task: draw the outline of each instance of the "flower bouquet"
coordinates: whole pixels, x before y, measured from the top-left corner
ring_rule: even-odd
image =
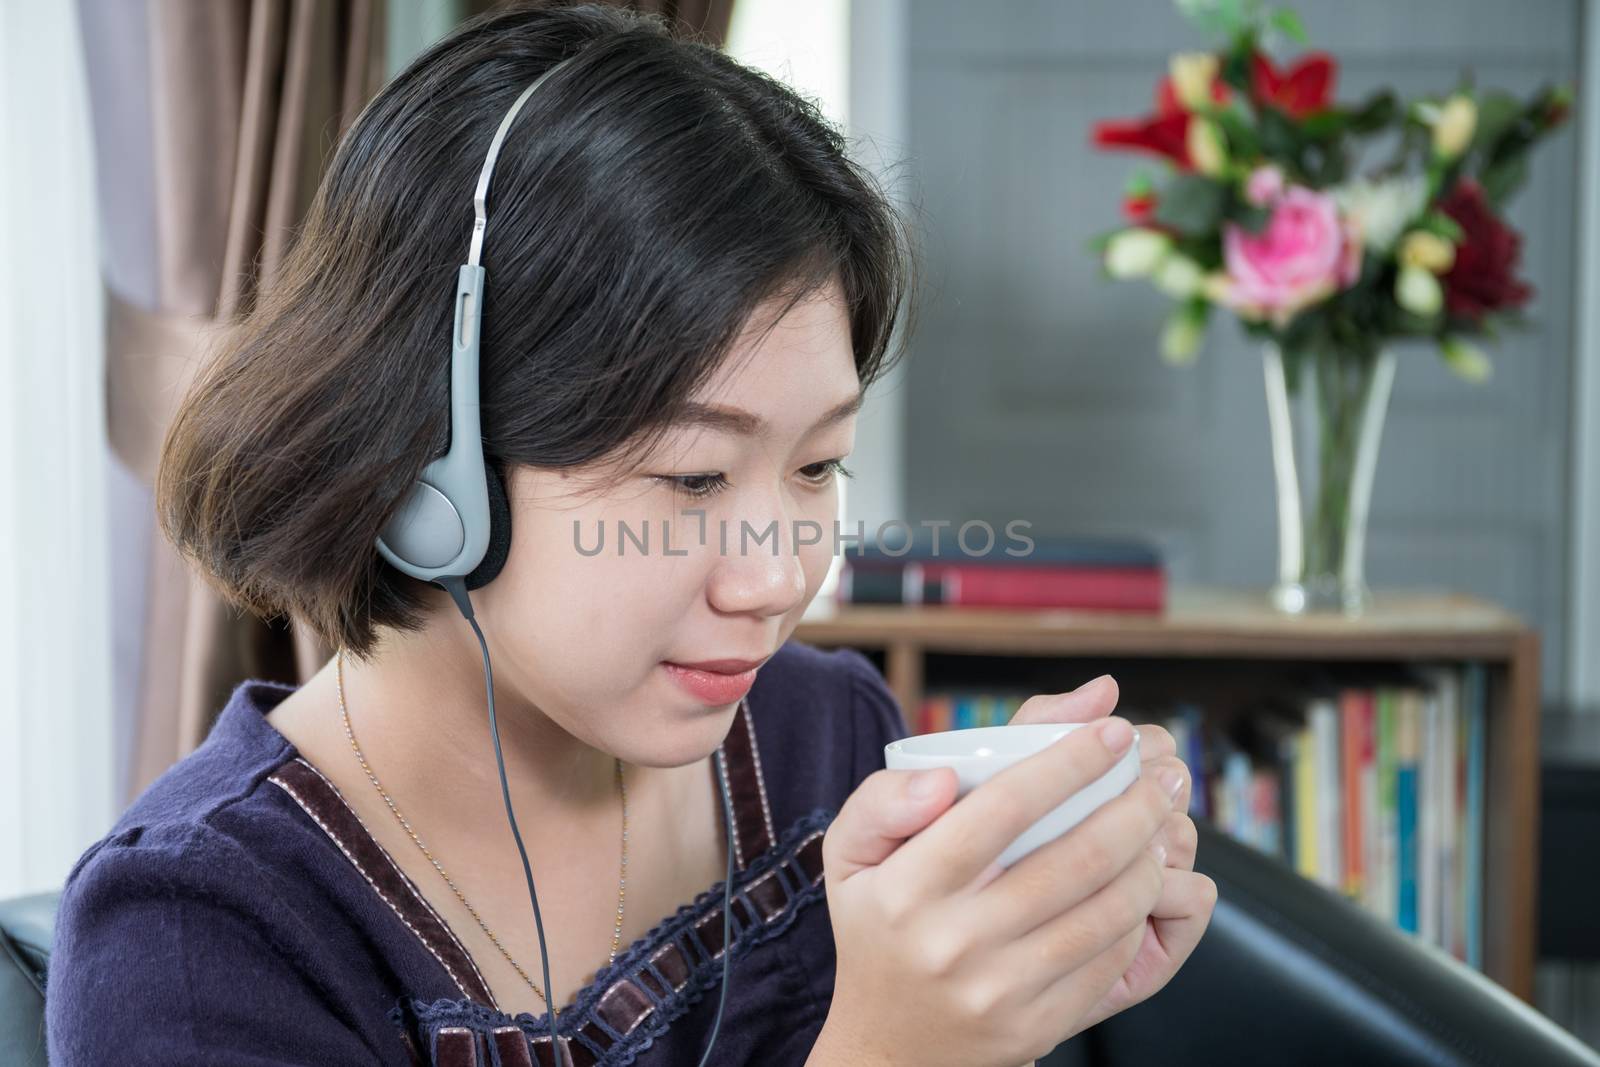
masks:
[[[1568,116],[1571,88],[1547,86],[1526,100],[1463,83],[1447,93],[1404,102],[1387,88],[1351,105],[1336,102],[1337,61],[1313,50],[1280,65],[1265,47],[1280,40],[1307,43],[1299,18],[1289,8],[1265,9],[1258,0],[1177,0],[1178,9],[1202,30],[1223,40],[1218,50],[1176,54],[1157,88],[1153,115],[1094,124],[1091,140],[1099,148],[1144,152],[1166,161],[1163,175],[1134,174],[1122,203],[1128,223],[1093,240],[1108,277],[1148,279],[1177,303],[1160,339],[1163,358],[1181,364],[1196,356],[1212,309],[1226,308],[1263,347],[1279,513],[1279,574],[1273,602],[1290,613],[1326,606],[1357,612],[1370,600],[1362,573],[1365,514],[1394,364],[1394,341],[1431,338],[1449,367],[1471,381],[1488,377],[1490,361],[1469,338],[1494,335],[1497,324],[1516,324],[1533,290],[1516,276],[1521,237],[1502,217],[1503,206],[1527,179],[1529,150]],[[1315,486],[1303,495],[1299,468],[1315,465]],[[1315,441],[1315,453],[1296,458],[1296,439]],[[1297,433],[1295,405],[1315,430]]]

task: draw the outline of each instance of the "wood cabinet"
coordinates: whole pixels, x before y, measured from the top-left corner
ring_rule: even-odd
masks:
[[[1124,705],[1186,692],[1216,698],[1216,706],[1286,684],[1291,670],[1315,663],[1349,671],[1400,663],[1480,662],[1487,673],[1483,934],[1484,972],[1524,1000],[1532,999],[1538,835],[1539,635],[1510,612],[1468,596],[1378,591],[1372,609],[1361,616],[1284,616],[1271,609],[1263,592],[1182,587],[1172,591],[1166,611],[1160,615],[929,607],[822,605],[796,629],[796,638],[816,646],[853,646],[875,658],[909,717],[919,707],[925,687],[935,682],[1006,679],[1011,686],[1032,685],[1031,692],[1060,692],[1108,670],[1119,680]]]

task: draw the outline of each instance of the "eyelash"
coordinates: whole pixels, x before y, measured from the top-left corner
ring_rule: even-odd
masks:
[[[729,484],[724,475],[720,473],[677,476],[657,476],[657,480],[673,484],[678,492],[691,499],[705,499],[725,489]],[[854,477],[854,473],[844,466],[841,459],[832,459],[800,469],[805,470],[819,466],[825,469],[822,473],[810,479],[817,488],[824,487],[832,476],[837,475],[847,478]],[[691,488],[682,483],[702,480],[708,484],[703,488]]]

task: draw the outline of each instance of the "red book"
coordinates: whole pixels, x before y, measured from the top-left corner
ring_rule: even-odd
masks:
[[[1363,792],[1362,783],[1364,765],[1371,760],[1373,748],[1372,739],[1373,717],[1372,696],[1370,691],[1352,688],[1343,690],[1340,697],[1342,740],[1341,748],[1343,800],[1344,882],[1346,892],[1353,895],[1361,894],[1364,877],[1364,815],[1362,807]]]
[[[1005,608],[1070,609],[1160,613],[1165,607],[1165,574],[1160,568],[1136,567],[987,565],[980,563],[946,563],[926,562],[895,566],[847,567],[841,577],[839,600],[850,603],[913,603]]]

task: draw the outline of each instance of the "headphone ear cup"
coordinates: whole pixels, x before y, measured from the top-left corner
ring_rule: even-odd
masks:
[[[511,514],[506,489],[498,465],[486,462],[485,467],[490,522],[489,539],[485,554],[477,567],[465,577],[465,585],[468,590],[475,590],[489,583],[500,573],[508,557],[511,540]]]

